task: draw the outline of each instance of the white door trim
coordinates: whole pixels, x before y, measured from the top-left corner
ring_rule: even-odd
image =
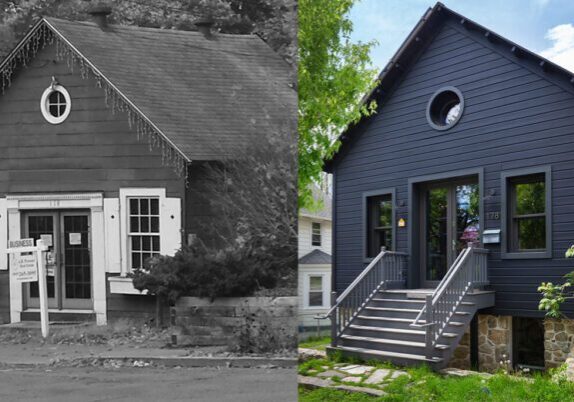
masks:
[[[21,216],[20,211],[40,209],[44,210],[89,209],[91,214],[92,262],[92,273],[93,307],[98,325],[105,325],[107,321],[105,257],[104,235],[103,194],[99,193],[68,193],[64,194],[39,194],[7,195],[6,200],[6,205],[8,212],[8,240],[20,239],[21,233]],[[22,285],[14,281],[10,278],[10,315],[12,323],[20,322],[23,305]]]

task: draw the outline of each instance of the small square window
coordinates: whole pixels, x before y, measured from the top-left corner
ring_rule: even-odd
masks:
[[[320,247],[322,243],[321,232],[321,224],[317,222],[313,222],[312,225],[312,246],[316,246]]]

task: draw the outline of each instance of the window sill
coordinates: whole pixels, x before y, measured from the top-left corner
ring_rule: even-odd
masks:
[[[108,279],[110,286],[110,293],[115,294],[141,295],[145,295],[149,292],[146,290],[141,292],[133,287],[133,282],[131,278],[124,277],[118,276],[110,277]]]
[[[501,252],[501,259],[552,259],[552,251],[541,251],[539,252]]]

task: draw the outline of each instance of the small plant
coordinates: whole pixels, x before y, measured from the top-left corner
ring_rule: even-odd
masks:
[[[565,282],[562,284],[554,284],[551,282],[542,282],[538,288],[538,292],[542,293],[542,299],[540,300],[538,308],[546,311],[546,316],[550,318],[557,318],[566,317],[560,310],[561,305],[567,300],[574,299],[574,290],[570,289],[574,283],[574,271],[564,275]],[[565,253],[565,258],[570,258],[574,257],[574,244]]]

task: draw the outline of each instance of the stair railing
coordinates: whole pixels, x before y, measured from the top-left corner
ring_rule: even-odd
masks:
[[[405,275],[407,264],[407,254],[404,253],[382,250],[370,263],[363,271],[345,290],[341,295],[337,297],[336,292],[332,292],[331,308],[326,314],[317,318],[331,318],[331,343],[334,348],[337,344],[337,339],[359,314],[362,310],[377,293],[380,289],[395,285],[400,285],[404,284]]]
[[[466,295],[474,289],[488,284],[487,263],[488,250],[474,247],[468,247],[462,251],[432,294],[426,296],[425,304],[413,322],[410,326],[415,327],[422,327],[426,328],[425,339],[425,354],[427,358],[432,358],[433,350],[438,340],[448,325]],[[425,324],[421,323],[424,316]]]

